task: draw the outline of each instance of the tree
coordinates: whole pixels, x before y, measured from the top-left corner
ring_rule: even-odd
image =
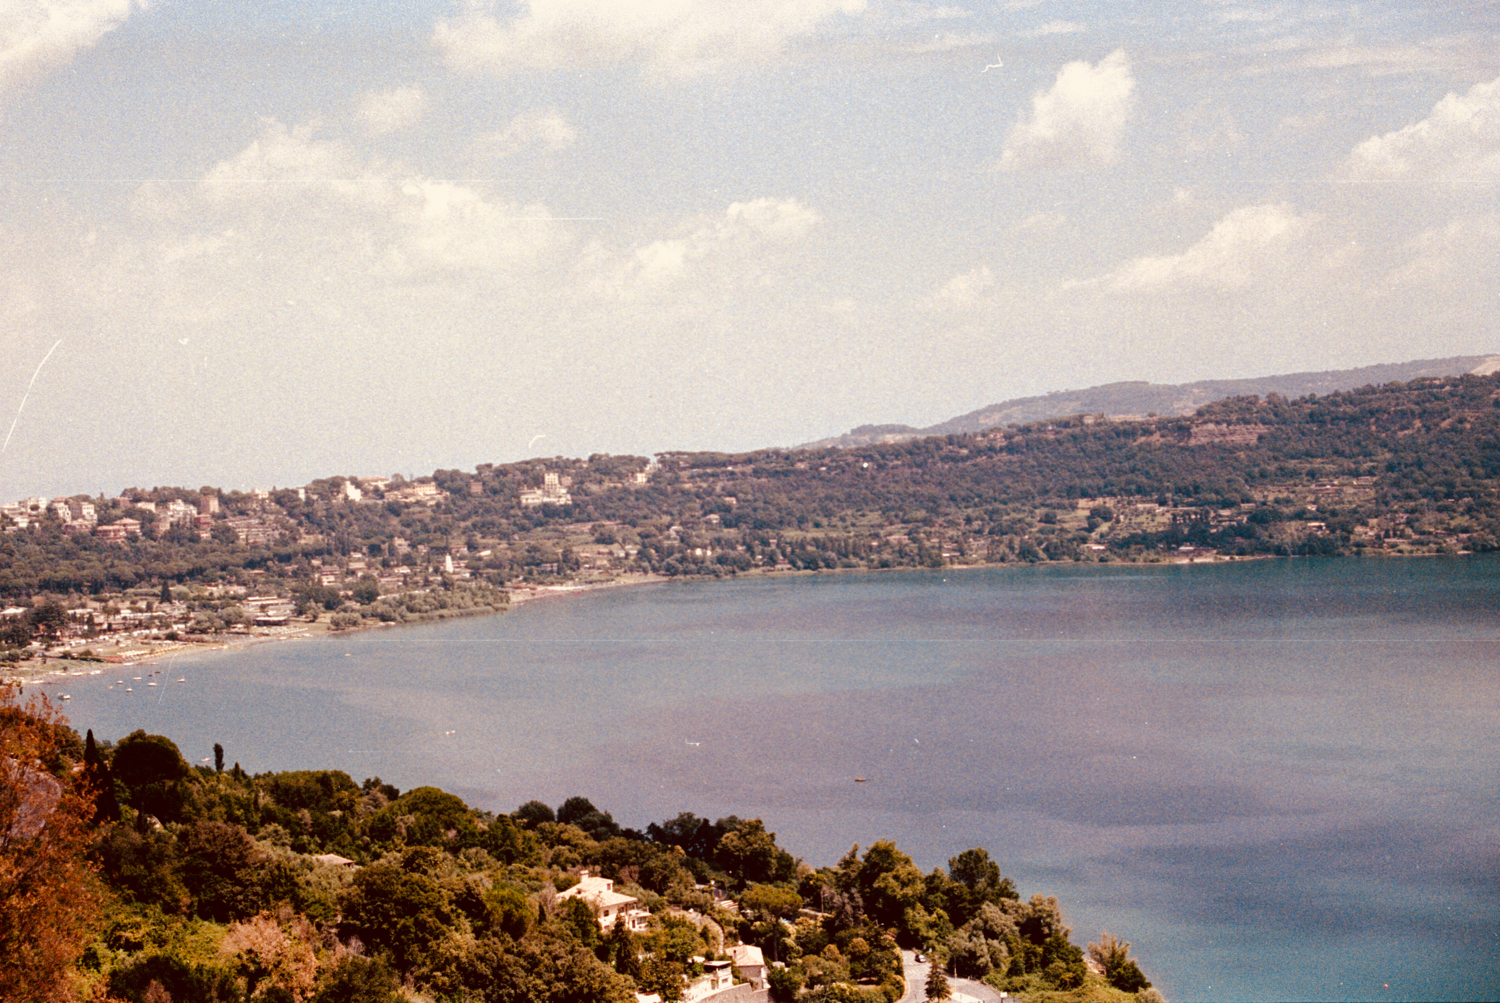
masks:
[[[796,917],[803,904],[802,898],[796,891],[775,885],[751,884],[739,898],[741,909],[754,916],[759,916],[765,931],[765,936],[771,943],[773,960],[780,960],[781,920]],[[762,939],[761,926],[757,925],[755,938]]]
[[[761,819],[751,819],[740,823],[733,831],[725,834],[719,841],[716,852],[720,867],[740,886],[753,882],[772,882],[792,879],[795,873],[796,859],[776,845],[774,833],[767,832]]]
[[[213,747],[215,772],[222,773],[224,768],[224,751],[221,743],[215,743]]]
[[[261,906],[260,874],[262,859],[251,837],[238,825],[208,820],[200,820],[180,834],[178,842],[181,859],[180,872],[187,888],[194,898],[199,916],[222,923],[254,914]]]
[[[404,998],[399,992],[396,977],[381,961],[346,953],[332,965],[324,968],[313,1003],[397,1003]]]
[[[799,968],[772,968],[765,974],[771,1003],[793,1003],[803,983],[803,976]]]
[[[114,753],[112,769],[116,780],[126,789],[128,803],[140,813],[154,816],[163,823],[174,822],[179,818],[186,795],[183,786],[191,772],[174,742],[164,736],[147,734],[139,728],[120,742]]]
[[[26,614],[26,620],[37,635],[49,640],[56,640],[67,623],[67,609],[58,602],[49,600],[33,606]]]
[[[598,810],[587,797],[580,796],[574,796],[567,799],[557,810],[556,819],[559,823],[572,824],[588,815],[595,814]]]
[[[117,821],[120,817],[120,809],[114,789],[114,781],[108,765],[98,751],[91,728],[87,733],[84,760],[84,780],[94,799],[94,809],[92,820],[95,824],[106,821]]]
[[[52,1001],[70,998],[69,969],[88,939],[104,898],[85,852],[94,807],[85,784],[74,783],[70,764],[48,768],[59,756],[65,724],[43,697],[19,704],[15,690],[0,685],[0,1000]]]
[[[1101,933],[1099,942],[1089,944],[1088,954],[1103,969],[1106,978],[1112,986],[1126,992],[1139,992],[1152,986],[1133,960],[1129,958],[1130,944],[1117,938],[1106,931]]]
[[[375,602],[380,596],[379,582],[373,576],[366,574],[359,577],[351,592],[354,599],[360,603],[367,605]]]
[[[34,635],[33,627],[24,619],[12,619],[0,626],[0,646],[23,648],[29,645]]]
[[[649,956],[640,963],[639,974],[635,980],[639,991],[646,994],[654,993],[659,995],[663,1003],[677,1003],[683,998],[684,982],[683,968],[680,963],[656,956]]]
[[[634,977],[639,971],[639,958],[634,936],[623,921],[616,921],[611,928],[605,941],[606,959],[618,974]]]
[[[398,973],[405,973],[448,933],[452,918],[450,898],[440,884],[424,874],[410,872],[393,862],[383,861],[359,870],[343,899],[344,924],[369,947],[390,954]]]
[[[929,955],[930,961],[928,975],[925,984],[925,998],[930,1001],[942,1001],[951,999],[951,989],[943,967],[942,959],[935,955]]]
[[[549,806],[538,800],[532,800],[520,805],[511,816],[526,828],[531,829],[542,823],[548,823],[556,821],[555,814]]]

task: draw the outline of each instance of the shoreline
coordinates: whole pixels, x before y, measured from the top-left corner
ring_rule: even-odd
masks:
[[[27,685],[44,686],[83,676],[102,675],[111,669],[156,664],[182,654],[243,649],[263,644],[304,640],[315,637],[350,634],[476,616],[497,615],[529,603],[611,589],[674,581],[666,576],[636,574],[606,581],[575,584],[525,586],[504,589],[508,601],[501,607],[477,607],[470,610],[442,611],[449,614],[402,622],[372,622],[349,628],[332,628],[325,618],[291,627],[268,629],[279,633],[259,633],[202,635],[204,640],[163,642],[147,650],[107,656],[76,658],[48,653],[19,664],[0,675],[0,683],[20,687]]]
[[[592,582],[504,587],[508,602],[500,608],[485,607],[403,622],[374,622],[348,628],[333,628],[324,620],[303,623],[295,628],[269,628],[283,633],[204,635],[205,640],[161,642],[162,646],[123,655],[83,659],[47,654],[48,663],[32,658],[0,674],[0,686],[50,685],[72,678],[103,674],[111,668],[156,664],[184,653],[233,650],[263,644],[302,640],[317,636],[340,635],[475,616],[497,615],[532,602],[571,597],[598,591],[681,581],[710,581],[710,576],[667,576],[651,573],[628,573],[618,578]],[[959,572],[1003,568],[1058,567],[1097,564],[1115,567],[1152,567],[1212,565],[1271,560],[1291,560],[1293,556],[1265,554],[1244,556],[1224,555],[1180,557],[1156,561],[1049,561],[963,564],[932,568],[906,566],[885,568],[787,569],[754,569],[731,576],[735,578],[796,577],[832,574],[877,574],[907,571]],[[1337,554],[1338,559],[1378,557],[1388,559],[1449,556],[1456,557],[1475,556],[1471,551],[1449,554]]]

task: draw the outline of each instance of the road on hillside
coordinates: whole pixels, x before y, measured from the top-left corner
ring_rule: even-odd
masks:
[[[928,963],[916,961],[915,952],[902,950],[902,958],[907,991],[898,1003],[922,1003],[926,1000],[925,985],[930,967]],[[967,1003],[971,1001],[983,1001],[987,1003],[1004,999],[999,992],[984,984],[971,980],[950,977],[949,982],[954,1003]]]

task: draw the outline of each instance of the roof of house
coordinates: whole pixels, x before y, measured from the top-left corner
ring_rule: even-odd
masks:
[[[578,897],[600,910],[627,905],[639,901],[634,897],[613,891],[613,881],[585,873],[577,884],[558,894],[559,899]]]
[[[742,967],[765,966],[762,949],[754,945],[739,944],[729,947],[727,951],[735,965]]]
[[[344,866],[352,866],[356,863],[354,861],[339,855],[331,853],[314,855],[313,859],[319,863],[327,865]]]

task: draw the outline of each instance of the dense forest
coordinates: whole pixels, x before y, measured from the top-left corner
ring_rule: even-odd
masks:
[[[303,614],[331,613],[343,625],[420,618],[453,606],[498,606],[516,585],[609,579],[627,572],[718,577],[762,570],[913,567],[1014,562],[1212,560],[1267,556],[1480,552],[1496,549],[1500,527],[1500,376],[1461,376],[1299,398],[1231,398],[1204,406],[1191,416],[1118,421],[1091,414],[1024,426],[846,449],[559,458],[436,472],[424,478],[331,476],[297,489],[250,492],[179,488],[125,489],[117,497],[86,499],[98,517],[84,532],[46,508],[22,528],[9,516],[0,539],[0,599],[33,608],[48,600],[76,607],[91,597],[118,597],[118,609],[142,612],[176,601],[212,631],[241,613],[221,588],[286,597]],[[45,627],[35,619],[8,625],[0,644],[18,645]],[[201,514],[182,523],[162,515],[172,505]],[[107,526],[132,526],[111,539]]]
[[[968,850],[928,874],[889,841],[854,848],[834,865],[815,868],[792,857],[758,819],[676,817],[632,831],[580,796],[553,808],[532,800],[508,815],[473,810],[457,797],[427,786],[408,791],[324,769],[250,775],[217,747],[214,766],[188,766],[170,738],[138,731],[111,743],[81,737],[44,702],[3,689],[0,700],[0,999],[205,1003],[402,1003],[634,1003],[639,992],[679,1001],[706,969],[724,969],[740,943],[758,947],[765,993],[773,1000],[891,1003],[904,993],[900,947],[932,952],[938,971],[981,980],[1020,997],[1116,1001],[1160,999],[1122,941],[1106,934],[1084,951],[1073,943],[1056,899],[1036,895],[1025,901],[984,849]],[[593,873],[636,901],[636,921],[606,923],[585,898],[567,892]]]

